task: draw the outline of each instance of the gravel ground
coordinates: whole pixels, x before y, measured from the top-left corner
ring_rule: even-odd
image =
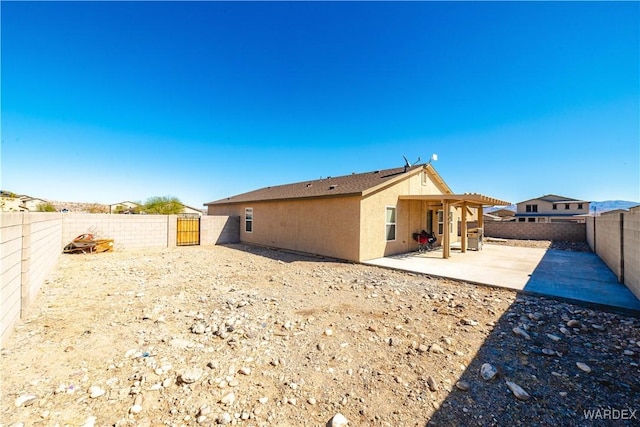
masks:
[[[640,411],[640,319],[591,310],[566,303],[442,279],[240,245],[229,245],[62,256],[57,269],[51,274],[26,319],[18,324],[1,356],[2,386],[0,426],[189,426],[193,425],[306,426],[344,425],[336,415],[341,413],[351,426],[376,426],[639,425]]]

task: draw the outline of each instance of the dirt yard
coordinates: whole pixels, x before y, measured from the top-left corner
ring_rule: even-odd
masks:
[[[350,426],[607,425],[615,415],[617,425],[638,425],[640,418],[640,320],[504,290],[242,245],[229,245],[62,256],[57,269],[50,276],[26,319],[19,323],[1,355],[2,389],[0,426],[188,426],[193,425],[296,426],[346,425],[334,416],[342,413]]]

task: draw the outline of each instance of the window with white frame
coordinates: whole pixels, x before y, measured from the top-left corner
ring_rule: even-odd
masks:
[[[245,211],[245,231],[249,233],[253,232],[253,208],[246,208]]]
[[[388,206],[386,209],[385,215],[386,241],[392,241],[396,239],[396,207]]]

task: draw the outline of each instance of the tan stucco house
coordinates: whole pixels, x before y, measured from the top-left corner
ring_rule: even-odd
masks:
[[[411,235],[423,229],[434,232],[443,248],[443,257],[449,257],[451,243],[458,240],[466,250],[466,221],[477,220],[482,225],[482,206],[509,205],[510,203],[479,194],[455,194],[430,164],[425,164],[321,179],[265,188],[207,203],[208,214],[239,216],[241,221],[240,240],[247,243],[292,250],[359,262],[390,255],[414,251],[417,246]],[[455,227],[459,222],[462,229],[460,235]]]
[[[36,212],[39,210],[39,206],[50,203],[46,200],[25,195],[17,195],[3,192],[2,196],[0,196],[0,206],[2,212]]]
[[[517,210],[515,216],[517,222],[575,222],[584,223],[589,214],[590,202],[552,194],[548,194],[540,197],[517,203]]]
[[[129,201],[124,201],[109,205],[109,213],[114,214],[127,214],[136,213],[140,211],[141,205],[137,203]]]

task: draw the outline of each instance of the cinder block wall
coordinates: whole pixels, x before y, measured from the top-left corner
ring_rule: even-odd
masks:
[[[22,239],[22,228],[23,214],[17,213],[2,213],[0,217],[0,266],[1,270],[0,281],[0,343],[5,343],[14,325],[20,318],[21,289]]]
[[[25,216],[23,223],[23,266],[22,270],[23,280],[22,306],[24,311],[32,303],[50,271],[56,266],[60,253],[59,243],[62,237],[62,227],[61,214],[53,213],[31,213]]]
[[[596,252],[595,247],[597,238],[596,231],[594,228],[595,224],[595,217],[590,216],[586,218],[586,239],[589,246],[593,252]]]
[[[620,229],[620,213],[616,213],[604,214],[595,218],[596,224],[596,245],[595,252],[616,275],[620,281],[621,275],[620,264],[621,266],[620,249],[621,238]]]
[[[0,343],[4,344],[16,322],[24,315],[26,310],[36,297],[49,272],[55,267],[60,253],[60,243],[62,231],[62,225],[61,214],[53,213],[2,213],[0,217],[1,290],[0,295]]]
[[[579,242],[586,241],[586,228],[585,224],[575,223],[539,223],[517,222],[491,221],[484,221],[483,227],[485,236],[510,239],[533,240],[549,240]],[[478,222],[469,222],[469,227],[476,227]]]
[[[63,214],[63,232],[61,244],[61,248],[80,235],[88,233],[92,234],[97,238],[114,239],[116,250],[152,247],[162,247],[175,246],[175,238],[170,242],[168,236],[169,224],[172,223],[175,230],[176,216],[158,215],[122,215],[100,214]]]
[[[116,250],[152,247],[171,247],[176,245],[177,215],[120,215],[98,214],[22,213],[1,213],[0,218],[0,258],[1,262],[0,301],[0,345],[4,344],[8,338],[13,327],[36,297],[47,276],[55,266],[64,247],[76,237],[82,234],[92,234],[97,238],[105,238],[114,239]],[[201,219],[201,245],[239,242],[239,217],[207,216]]]
[[[240,239],[240,216],[203,216],[200,223],[201,231],[201,245],[210,245],[232,243],[237,243]]]
[[[624,214],[624,279],[625,285],[633,292],[636,297],[640,299],[640,207],[637,207]]]

